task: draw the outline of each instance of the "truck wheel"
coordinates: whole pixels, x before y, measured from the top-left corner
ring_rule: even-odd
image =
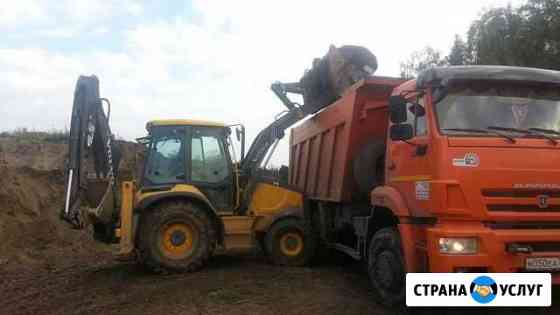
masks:
[[[403,304],[405,297],[405,274],[404,261],[399,234],[395,228],[383,228],[376,232],[372,238],[369,246],[368,255],[368,273],[374,290],[375,296],[379,303],[389,307]]]
[[[214,249],[216,239],[214,227],[207,213],[192,203],[182,202],[167,202],[158,205],[144,213],[140,225],[138,240],[139,257],[143,263],[156,272],[189,272],[194,271],[204,266]]]
[[[306,232],[303,222],[301,220],[289,218],[279,221],[273,225],[266,235],[266,252],[271,262],[278,265],[295,266],[303,266],[309,264],[315,254],[316,244],[316,239]]]

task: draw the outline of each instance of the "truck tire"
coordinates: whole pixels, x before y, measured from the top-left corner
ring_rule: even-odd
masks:
[[[156,272],[191,272],[199,269],[204,266],[213,252],[216,241],[216,233],[209,215],[202,209],[190,202],[175,201],[162,203],[144,213],[140,225],[138,239],[138,249],[141,262]]]
[[[274,224],[266,234],[265,245],[267,255],[271,262],[277,265],[292,266],[304,266],[309,264],[313,258],[315,254],[317,246],[317,240],[310,233],[306,232],[304,223],[298,219],[291,218],[284,219]]]
[[[405,296],[405,267],[399,233],[395,228],[390,227],[388,228],[383,228],[376,232],[370,241],[368,253],[368,274],[374,291],[374,295],[379,303],[389,307],[397,306],[404,304]]]

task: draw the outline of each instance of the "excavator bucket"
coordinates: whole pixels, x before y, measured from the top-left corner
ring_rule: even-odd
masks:
[[[307,114],[312,114],[329,105],[341,97],[348,88],[358,81],[365,79],[373,75],[377,69],[377,59],[366,47],[348,45],[337,48],[331,44],[328,52],[324,57],[315,59],[312,68],[307,71],[301,79],[299,83],[303,93],[304,104],[302,107],[303,112]]]
[[[101,99],[99,95],[99,82],[96,76],[80,76],[75,88],[70,130],[68,161],[66,173],[66,190],[65,207],[61,211],[60,215],[62,219],[68,222],[75,228],[80,228],[84,226],[84,219],[80,211],[83,201],[87,201],[88,206],[93,210],[87,213],[93,214],[95,219],[103,222],[110,220],[114,206],[114,192],[115,180],[120,159],[120,151],[114,143],[112,134],[109,125],[110,103],[105,99]],[[108,110],[105,114],[103,105],[104,100],[108,105]]]
[[[344,94],[346,90],[358,81],[372,77],[377,68],[377,59],[367,48],[358,46],[344,46],[337,48],[331,45],[327,54],[323,57],[314,60],[312,68],[306,72],[299,82],[284,83],[276,82],[271,85],[271,89],[280,100],[287,108],[274,122],[260,132],[254,140],[241,164],[242,179],[248,179],[260,165],[267,153],[271,154],[286,130],[308,115],[312,114],[333,103]],[[289,94],[298,94],[303,96],[303,105],[294,102],[290,99]],[[268,151],[272,147],[272,152]]]

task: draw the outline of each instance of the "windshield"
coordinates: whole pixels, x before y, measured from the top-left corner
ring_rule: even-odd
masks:
[[[180,127],[160,127],[152,129],[152,134],[150,138],[150,142],[148,159],[146,166],[144,179],[147,185],[154,185],[176,183],[181,182],[185,180],[185,151],[184,142],[185,130]]]
[[[492,84],[477,82],[448,88],[445,97],[435,105],[439,127],[443,134],[460,134],[478,130],[484,131],[495,128],[524,130],[537,129],[555,135],[560,129],[560,89],[555,87],[529,86],[531,85]],[[494,136],[496,134],[488,133],[479,135],[488,136]],[[522,136],[531,136],[529,133]]]

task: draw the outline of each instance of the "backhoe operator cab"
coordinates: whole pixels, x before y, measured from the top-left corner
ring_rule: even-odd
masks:
[[[239,202],[236,171],[237,165],[232,162],[236,159],[233,148],[230,128],[221,123],[187,120],[161,120],[149,122],[147,126],[149,136],[141,140],[146,144],[147,155],[139,192],[163,190],[178,185],[193,185],[203,194],[218,212],[234,212]]]

